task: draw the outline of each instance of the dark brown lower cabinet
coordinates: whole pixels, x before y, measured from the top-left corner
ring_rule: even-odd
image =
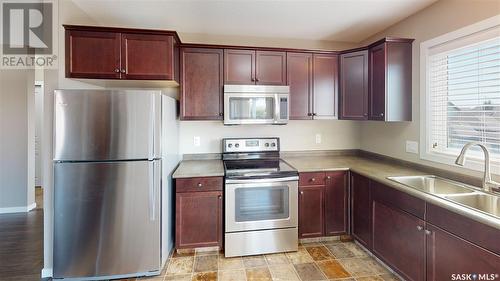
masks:
[[[454,280],[495,280],[495,274],[500,274],[500,256],[471,243],[448,232],[430,224],[427,224],[427,281]],[[477,274],[476,279],[471,275]]]
[[[372,219],[373,227],[373,233],[372,250],[374,254],[390,265],[406,280],[410,281],[425,280],[425,222],[422,220],[401,210],[391,207],[377,201],[373,201]]]
[[[206,186],[206,183],[211,183],[210,178],[200,178],[198,185],[202,191],[179,192],[179,190],[190,190],[189,184],[196,181],[185,179],[176,181],[176,205],[175,244],[177,249],[218,246],[222,248],[222,239],[223,229],[222,220],[223,212],[222,181],[218,184],[213,184],[213,186]]]
[[[371,240],[372,236],[371,209],[370,183],[369,179],[360,175],[351,172],[351,233],[353,237],[367,249],[371,249]]]
[[[347,172],[343,171],[326,173],[325,198],[325,235],[338,235],[347,233],[347,229],[348,223],[347,224],[348,187]]]
[[[299,238],[306,238],[322,236],[324,232],[324,186],[306,186],[302,187],[299,187]]]
[[[347,217],[348,207],[348,196],[347,171],[335,171],[333,172],[316,172],[300,173],[299,186],[299,238],[306,238],[346,234],[348,227]]]

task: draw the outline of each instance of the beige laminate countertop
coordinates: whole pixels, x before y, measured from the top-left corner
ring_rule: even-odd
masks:
[[[180,178],[201,177],[205,177],[224,176],[224,168],[222,160],[216,159],[218,160],[185,160],[181,162],[173,174],[172,178]]]
[[[388,179],[386,177],[395,176],[426,175],[431,173],[408,166],[378,159],[374,159],[361,156],[286,156],[281,157],[288,163],[300,172],[334,171],[341,170],[350,170],[356,173],[426,201],[477,221],[493,227],[500,230],[500,219],[482,212],[458,204],[437,196],[420,191]],[[215,176],[224,176],[224,169],[222,160],[183,160],[174,173],[172,178],[204,177]]]
[[[291,156],[282,158],[300,172],[326,171],[349,170],[356,173],[426,201],[477,221],[488,225],[500,230],[500,219],[477,210],[472,209],[431,194],[426,193],[388,179],[387,177],[396,176],[427,175],[430,173],[413,168],[381,160],[377,160],[359,156]]]

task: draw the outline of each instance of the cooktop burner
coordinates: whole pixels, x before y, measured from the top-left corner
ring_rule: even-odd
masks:
[[[277,178],[297,176],[298,172],[286,162],[280,159],[279,150],[279,138],[256,138],[236,139],[223,139],[223,156],[226,178],[238,179],[261,178]]]
[[[226,177],[231,178],[273,178],[280,177],[297,176],[298,172],[286,162],[280,159],[259,159],[257,160],[225,160],[224,163]]]

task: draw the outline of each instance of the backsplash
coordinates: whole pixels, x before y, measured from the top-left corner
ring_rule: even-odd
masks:
[[[320,150],[355,149],[360,148],[360,127],[358,121],[330,120],[307,120],[303,121],[297,120],[292,120],[286,125],[248,125],[224,126],[222,121],[184,121],[180,122],[179,138],[181,139],[179,150],[180,154],[215,153],[221,153],[221,139],[231,137],[280,137],[281,147],[281,151]],[[198,141],[197,137],[199,137],[199,145],[194,144]]]

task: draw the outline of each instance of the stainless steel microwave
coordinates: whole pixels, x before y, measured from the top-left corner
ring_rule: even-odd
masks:
[[[289,117],[289,86],[275,86],[253,85],[224,85],[224,125],[254,124],[273,124],[280,125],[287,124]]]

